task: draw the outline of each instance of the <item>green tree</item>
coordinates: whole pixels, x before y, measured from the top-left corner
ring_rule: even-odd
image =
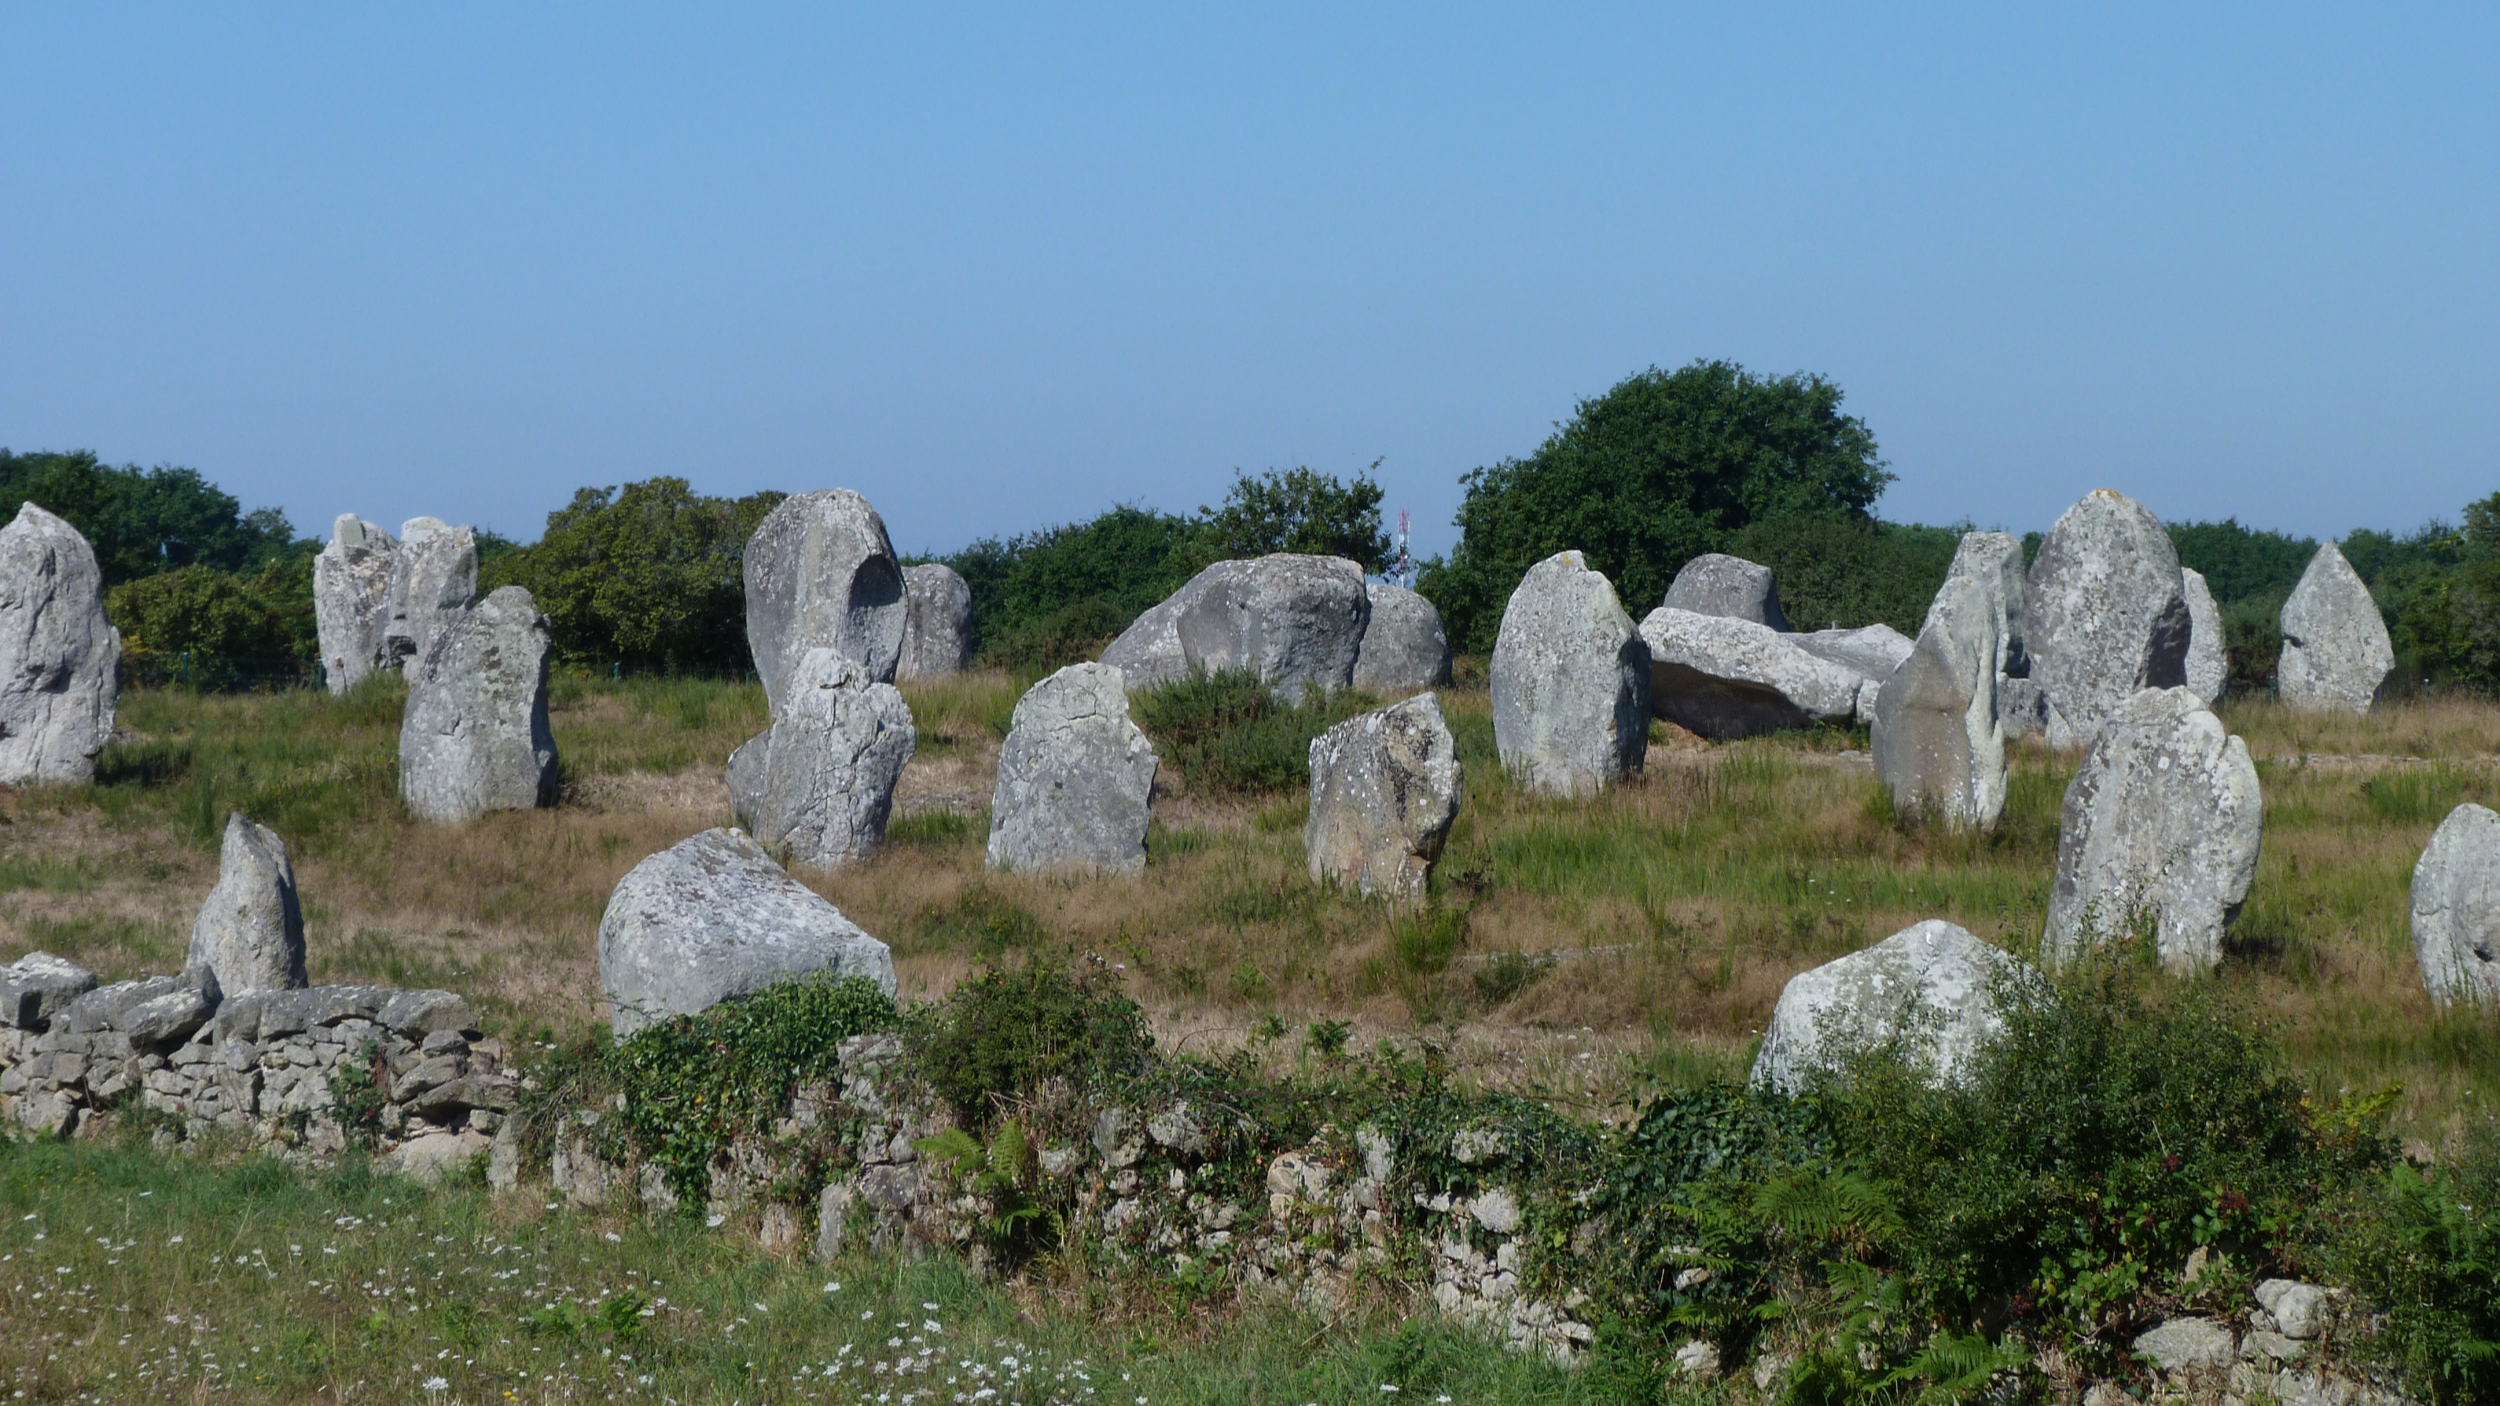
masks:
[[[1283,552],[1340,556],[1356,561],[1367,573],[1381,570],[1394,546],[1380,518],[1383,491],[1367,469],[1349,484],[1304,466],[1281,472],[1272,470],[1256,478],[1239,472],[1222,507],[1199,509],[1218,558],[1243,558]]]
[[[249,577],[203,565],[184,566],[125,582],[107,592],[107,614],[123,637],[125,667],[142,676],[177,676],[204,683],[295,677],[308,667],[317,649],[311,637],[308,558],[273,562]],[[304,576],[299,598],[295,576]]]
[[[1795,629],[1852,628],[1882,623],[1915,637],[1944,578],[1967,525],[1943,528],[1881,522],[1858,514],[1825,512],[1758,520],[1730,536],[1725,551],[1772,568],[1784,613]]]
[[[1455,646],[1472,652],[1489,649],[1509,594],[1529,566],[1559,550],[1579,548],[1635,611],[1662,597],[1676,570],[1697,553],[1723,549],[1734,533],[1759,520],[1818,515],[1862,516],[1892,479],[1864,422],[1840,412],[1841,390],[1817,375],[1757,376],[1728,361],[1699,361],[1670,373],[1651,368],[1578,405],[1573,417],[1531,455],[1470,472],[1457,520],[1462,536],[1448,561],[1429,563],[1420,587],[1441,610]]]
[[[990,664],[1026,669],[1053,667],[1092,655],[1146,609],[1163,599],[1217,557],[1202,521],[1123,504],[1093,519],[1005,539],[984,539],[942,560],[964,577],[972,592],[974,634],[981,657]]]
[[[192,469],[163,466],[150,470],[102,465],[92,452],[14,454],[0,448],[0,523],[14,516],[24,502],[33,501],[70,522],[90,541],[107,587],[178,567],[198,564],[247,574],[304,548],[282,512],[271,507],[243,513],[238,501]]]

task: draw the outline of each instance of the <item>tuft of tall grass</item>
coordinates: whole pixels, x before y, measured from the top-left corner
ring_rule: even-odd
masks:
[[[1143,692],[1131,704],[1139,726],[1154,739],[1160,758],[1192,788],[1221,793],[1271,792],[1307,783],[1310,741],[1330,727],[1377,706],[1371,695],[1354,690],[1310,691],[1299,701],[1280,700],[1255,673],[1230,671],[1208,674],[1196,673]]]

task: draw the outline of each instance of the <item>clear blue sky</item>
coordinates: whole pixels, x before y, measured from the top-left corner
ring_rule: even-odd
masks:
[[[1898,472],[1884,516],[2037,528],[2093,486],[2120,487],[2170,518],[2225,516],[2306,533],[2413,525],[2500,486],[2500,7],[2140,6],[1137,7],[73,6],[5,2],[0,20],[0,444],[186,465],[320,533],[342,509],[392,524],[421,511],[529,537],[576,486],[679,473],[707,492],[852,486],[871,496],[906,551],[1083,517],[1123,499],[1181,511],[1219,498],[1235,467],[1380,468],[1426,551],[1448,545],[1460,473],[1531,449],[1574,404],[1635,370],[1711,356],[1838,381]]]

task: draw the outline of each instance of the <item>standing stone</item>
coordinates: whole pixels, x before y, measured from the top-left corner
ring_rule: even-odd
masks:
[[[2182,568],[2182,592],[2192,628],[2184,665],[2184,684],[2209,708],[2219,702],[2227,679],[2228,670],[2223,623],[2205,577],[2193,569]]]
[[[0,785],[52,782],[81,784],[93,780],[95,760],[113,732],[121,641],[104,610],[100,571],[92,549],[75,527],[30,501],[0,534]]]
[[[1369,618],[1369,600],[1361,567],[1343,557],[1273,554],[1249,560],[1215,563],[1193,580],[1192,598],[1173,623],[1188,669],[1209,674],[1234,671],[1256,673],[1282,699],[1298,702],[1307,690],[1334,691],[1349,687]]]
[[[2042,545],[2027,582],[2028,643],[2047,712],[2048,743],[2057,748],[2091,743],[2104,723],[2141,689],[2183,686],[2190,625],[2176,550],[2159,520],[2134,499],[2100,488],[2062,514]]]
[[[2384,621],[2367,588],[2333,541],[2321,545],[2281,610],[2283,645],[2277,671],[2278,693],[2283,704],[2298,710],[2367,713],[2391,677],[2396,660]]]
[[[1677,573],[1662,603],[1664,607],[1690,611],[1701,615],[1741,619],[1786,633],[1791,627],[1780,610],[1773,572],[1770,568],[1723,553],[1706,553],[1689,560]]]
[[[506,585],[437,629],[426,654],[412,665],[400,743],[400,791],[412,815],[424,821],[457,822],[491,810],[526,809],[554,803],[558,764],[548,719],[547,682],[550,627],[525,588]]]
[[[1452,737],[1433,694],[1425,693],[1336,725],[1309,743],[1310,797],[1305,836],[1308,867],[1314,881],[1348,884],[1364,894],[1418,906],[1427,896],[1429,874],[1461,805],[1462,777]]]
[[[1964,533],[1945,577],[1970,576],[1994,596],[2000,615],[2003,651],[1996,671],[2010,677],[2024,677],[2030,673],[2030,659],[2025,640],[2027,592],[2021,545],[2011,534],[1990,531]]]
[[[2140,691],[2112,715],[2064,794],[2058,857],[2043,946],[2050,961],[2069,961],[2090,947],[2148,930],[2164,966],[2176,972],[2212,967],[2220,961],[2224,929],[2245,900],[2254,875],[2262,830],[2259,780],[2243,740],[2227,735],[2220,721],[2183,686]]]
[[[863,664],[874,681],[889,682],[895,677],[908,618],[904,581],[882,519],[860,494],[844,488],[798,494],[783,501],[766,516],[745,547],[743,559],[747,635],[753,662],[773,711],[779,711],[792,673],[811,648],[831,648]]]
[[[969,665],[972,647],[970,587],[959,574],[942,563],[924,563],[904,569],[906,608],[905,628],[896,671],[897,679],[937,678],[955,675]]]
[[[350,513],[337,517],[332,540],[314,560],[313,591],[317,630],[326,686],[333,695],[342,694],[389,660],[385,648],[392,582],[400,543],[383,529]]]
[[[1368,585],[1369,615],[1351,680],[1355,688],[1383,696],[1397,696],[1448,685],[1451,679],[1451,652],[1440,614],[1430,601],[1411,590],[1388,584]]]
[[[209,967],[227,997],[262,989],[295,989],[307,986],[303,921],[289,855],[279,835],[238,813],[230,813],[224,834],[219,879],[195,918],[185,965]]]
[[[789,683],[783,707],[769,731],[732,756],[731,789],[755,838],[769,848],[786,851],[791,861],[828,869],[864,856],[883,843],[895,786],[916,749],[916,734],[908,706],[894,685],[872,681],[863,665],[828,648],[810,650]],[[761,756],[740,761],[760,743]]]
[[[618,883],[599,925],[599,974],[612,1011],[612,1031],[620,1041],[647,1024],[702,1010],[785,979],[824,972],[869,978],[890,996],[897,989],[889,947],[850,922],[834,906],[787,875],[752,838],[734,829],[707,830],[641,861]]]
[[[2416,867],[2411,884],[2411,926],[2422,981],[2433,1002],[2443,1007],[2458,1002],[2500,1007],[2500,813],[2469,802],[2455,808],[2437,829]]]
[[[1030,689],[1016,704],[998,768],[987,851],[989,867],[1005,870],[1041,869],[1067,865],[1131,874],[1143,870],[1149,801],[1158,760],[1145,734],[1130,719],[1121,670],[1097,662],[1066,666]]]
[[[1881,686],[1871,733],[1872,757],[1877,774],[1902,813],[1931,813],[1953,828],[1993,828],[2004,806],[2006,781],[2005,742],[1996,696],[2002,618],[2001,593],[1971,576],[1950,577],[1934,600],[1913,651]]]
[[[1649,651],[1605,575],[1588,568],[1580,552],[1568,549],[1532,566],[1507,602],[1491,661],[1490,682],[1497,747],[1503,766],[1526,788],[1551,794],[1586,795],[1642,769],[1646,754],[1651,669]]]
[[[1839,1069],[1853,1056],[1895,1040],[1904,1041],[1904,1055],[1939,1085],[1956,1078],[1981,1047],[2004,1031],[1998,983],[2031,975],[2020,961],[1949,921],[1925,920],[1863,950],[1799,974],[1785,985],[1764,1034],[1749,1082],[1790,1092],[1801,1089],[1816,1071]]]
[[[391,665],[405,668],[410,660],[422,659],[437,634],[474,600],[477,583],[477,559],[474,529],[467,526],[452,526],[432,517],[416,517],[403,523],[399,545],[392,559],[383,650]]]

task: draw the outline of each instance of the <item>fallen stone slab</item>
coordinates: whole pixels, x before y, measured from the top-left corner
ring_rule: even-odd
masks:
[[[1657,716],[1704,737],[1727,740],[1822,724],[1847,725],[1856,717],[1868,677],[1857,668],[1801,647],[1800,637],[1746,621],[1662,607],[1643,620],[1638,634],[1650,657],[1648,697]]]
[[[0,967],[0,1024],[24,1030],[42,1030],[73,1001],[98,987],[96,973],[49,952],[36,951]]]

